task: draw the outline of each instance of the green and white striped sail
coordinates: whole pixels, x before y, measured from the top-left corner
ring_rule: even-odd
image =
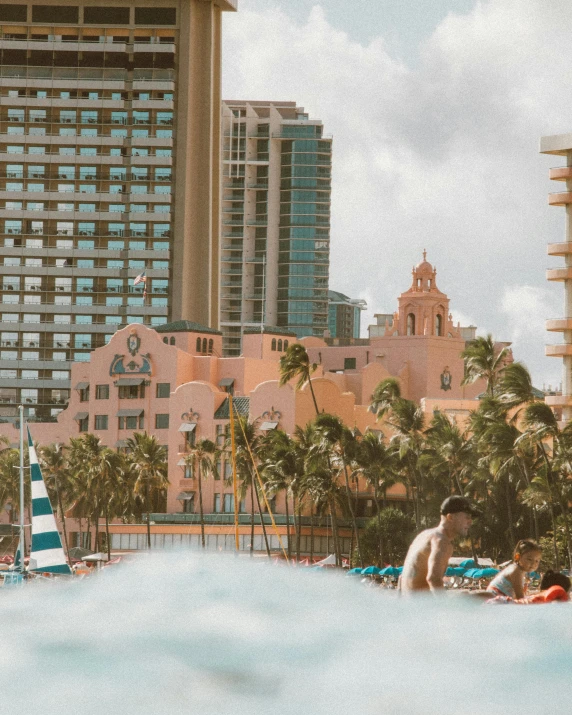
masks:
[[[28,441],[31,481],[32,503],[32,539],[29,566],[30,571],[71,575],[71,570],[66,560],[61,540],[42,474],[33,442],[28,427]]]

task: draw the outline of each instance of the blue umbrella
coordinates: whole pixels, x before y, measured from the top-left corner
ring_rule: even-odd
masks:
[[[398,577],[401,573],[400,569],[393,566],[387,566],[379,572],[379,575],[384,576]]]
[[[470,579],[479,578],[475,575],[480,572],[481,572],[481,569],[475,568],[470,568],[464,573],[464,577]]]
[[[369,566],[369,567],[362,569],[361,572],[362,575],[378,575],[381,573],[381,569],[375,566]]]
[[[464,559],[458,566],[466,569],[470,569],[479,568],[478,564],[472,559]]]
[[[499,573],[499,570],[491,567],[485,567],[487,568],[477,569],[473,577],[477,579],[484,578],[491,578],[495,576]]]
[[[452,567],[450,566],[446,569],[445,576],[450,577],[461,577],[465,575],[466,571],[466,569],[461,567]]]
[[[352,568],[352,569],[348,571],[346,575],[361,575],[362,573],[362,569],[358,567],[359,568]]]

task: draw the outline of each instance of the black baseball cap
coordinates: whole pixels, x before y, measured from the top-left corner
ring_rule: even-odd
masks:
[[[470,503],[469,500],[464,497],[457,495],[452,495],[444,500],[440,508],[441,515],[453,514],[463,512],[470,514],[472,516],[478,516],[479,512],[477,508]]]

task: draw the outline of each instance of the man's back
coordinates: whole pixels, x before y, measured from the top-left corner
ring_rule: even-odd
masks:
[[[444,564],[440,578],[442,579],[446,565],[453,551],[452,544],[443,532],[442,528],[439,526],[422,532],[413,540],[406,557],[400,581],[400,590],[405,593],[415,591],[430,590],[430,585],[428,579],[430,558],[437,559],[440,564]]]

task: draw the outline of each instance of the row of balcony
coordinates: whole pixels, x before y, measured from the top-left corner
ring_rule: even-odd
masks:
[[[117,68],[91,68],[15,65],[1,65],[0,70],[0,79],[44,79],[52,81],[61,80],[102,81],[100,80],[124,82],[129,81],[135,82],[156,81],[175,82],[175,70],[167,68],[136,68],[131,72],[125,69]]]

